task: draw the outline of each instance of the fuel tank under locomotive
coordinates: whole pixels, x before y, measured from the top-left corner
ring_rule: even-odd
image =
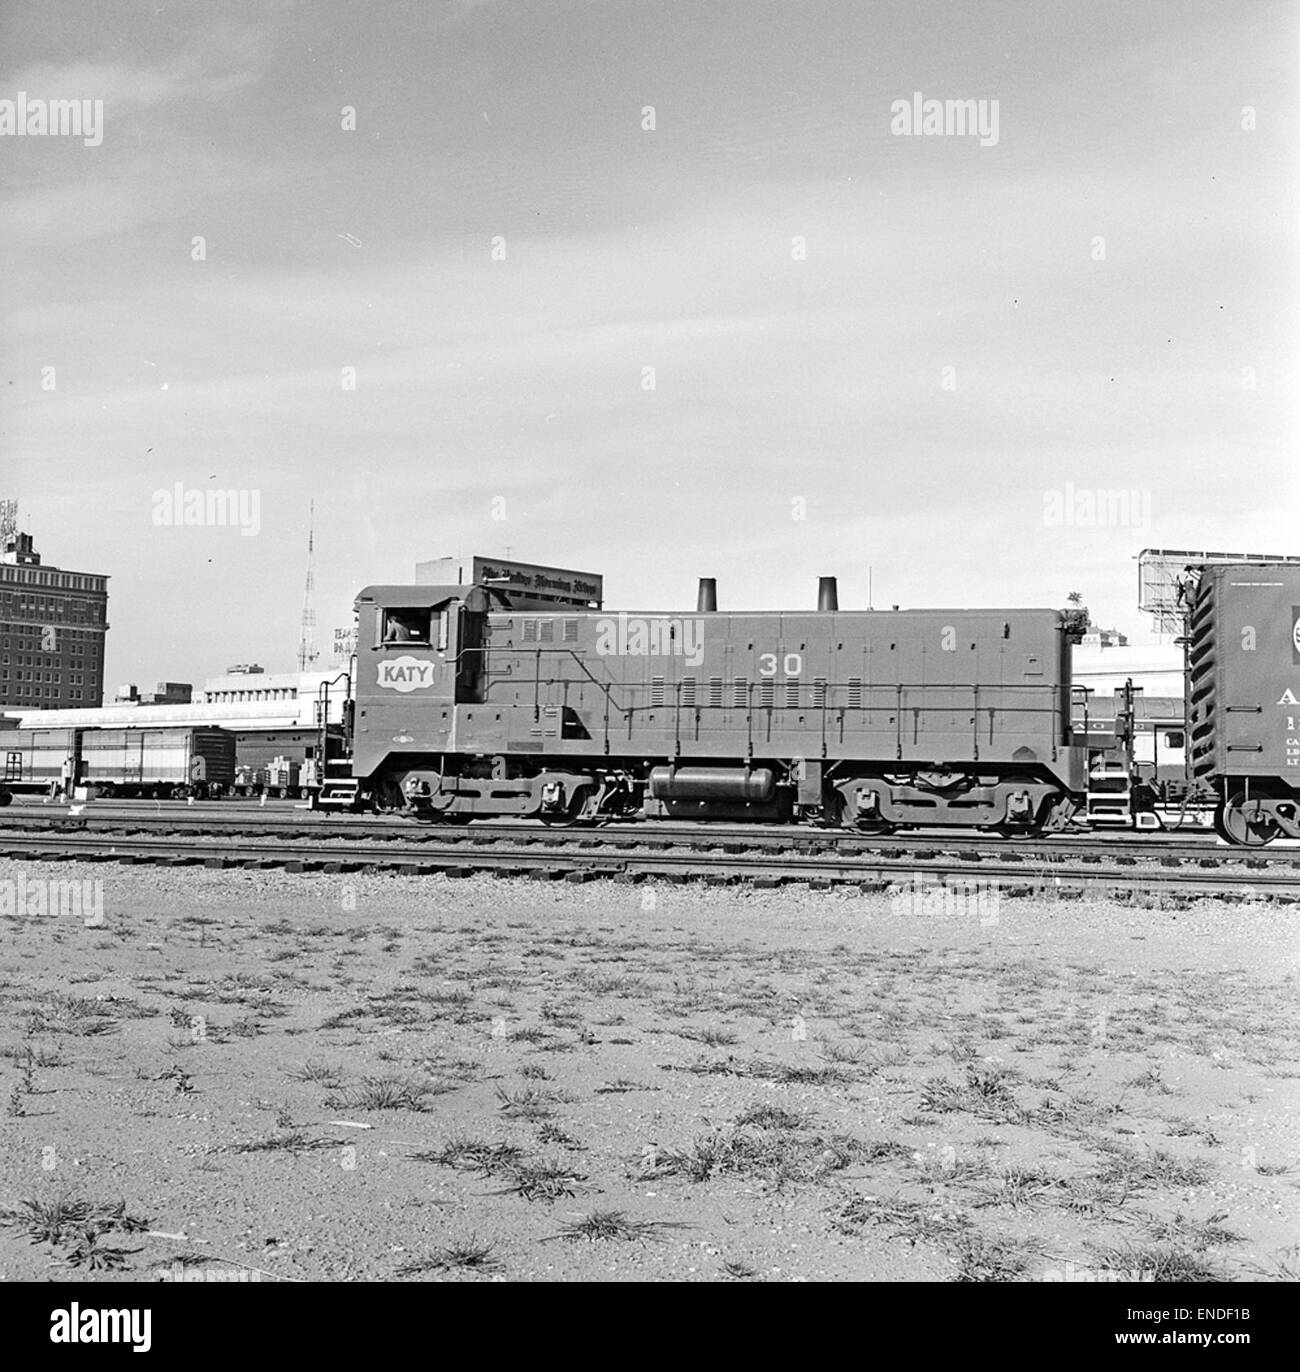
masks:
[[[644,808],[647,817],[769,819],[789,818],[792,811],[792,796],[778,794],[776,775],[771,767],[703,766],[684,766],[660,765],[650,769]]]

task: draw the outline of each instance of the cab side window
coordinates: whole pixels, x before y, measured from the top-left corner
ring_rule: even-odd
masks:
[[[432,612],[429,608],[392,608],[384,610],[382,637],[383,643],[414,643],[429,646]]]

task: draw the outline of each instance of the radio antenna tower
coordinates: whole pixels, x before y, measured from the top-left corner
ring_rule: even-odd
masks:
[[[4,545],[15,538],[17,533],[17,520],[18,504],[17,500],[0,499],[0,550],[3,550]]]
[[[317,659],[315,610],[314,605],[314,499],[309,504],[309,530],[305,587],[298,655],[298,671],[307,671]]]

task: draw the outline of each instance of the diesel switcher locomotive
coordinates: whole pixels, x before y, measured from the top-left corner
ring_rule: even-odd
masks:
[[[526,583],[484,575],[475,558],[470,580],[446,584],[371,586],[359,594],[351,766],[328,768],[316,801],[325,807],[367,803],[434,821],[508,815],[570,825],[623,816],[770,821],[807,820],[877,833],[913,826],[954,826],[1026,834],[1061,829],[1083,804],[1087,752],[1070,741],[1070,652],[1081,626],[1069,612],[1046,609],[998,610],[840,611],[833,578],[823,579],[816,611],[719,612],[713,583],[703,582],[696,612],[604,612],[597,577],[580,582],[596,595],[576,596],[561,572]]]

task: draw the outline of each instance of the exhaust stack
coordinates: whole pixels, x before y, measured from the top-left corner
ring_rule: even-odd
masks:
[[[819,577],[818,602],[818,610],[823,612],[827,611],[832,612],[839,610],[837,577],[833,576]]]
[[[697,613],[717,612],[717,583],[716,578],[708,577],[701,577],[698,584]]]

